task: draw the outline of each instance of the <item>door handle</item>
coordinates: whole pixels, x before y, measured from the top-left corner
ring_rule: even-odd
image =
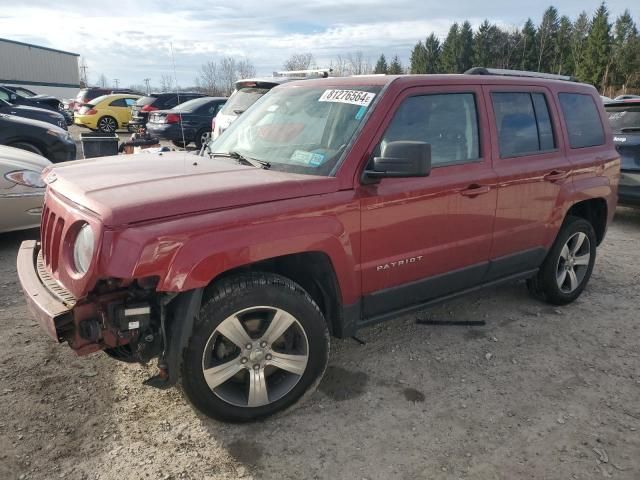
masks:
[[[490,192],[490,187],[486,185],[471,184],[465,189],[459,192],[462,196],[474,197],[479,195],[486,194]]]
[[[568,176],[568,172],[567,171],[557,170],[553,170],[544,176],[544,179],[547,181],[553,182],[561,180],[567,177]]]

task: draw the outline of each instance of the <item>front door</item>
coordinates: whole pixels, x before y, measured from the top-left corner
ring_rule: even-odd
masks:
[[[390,123],[375,141],[374,155],[381,155],[387,142],[402,140],[424,141],[432,145],[432,170],[429,176],[417,178],[386,178],[374,185],[361,185],[361,264],[363,292],[363,317],[369,318],[408,307],[457,291],[463,290],[481,282],[487,270],[492,237],[497,194],[494,174],[491,167],[489,134],[479,120],[486,118],[481,88],[473,86],[413,87],[401,95],[389,112]]]

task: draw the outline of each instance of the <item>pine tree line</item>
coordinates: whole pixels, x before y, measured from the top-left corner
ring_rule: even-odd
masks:
[[[535,71],[567,75],[571,75],[584,82],[591,83],[603,93],[640,89],[640,34],[628,9],[611,24],[607,7],[603,2],[591,18],[585,11],[573,21],[567,16],[560,16],[557,9],[551,5],[545,12],[538,27],[529,18],[521,29],[504,29],[485,20],[474,33],[469,21],[452,24],[443,43],[432,33],[415,45],[411,53],[409,72],[414,74],[431,73],[461,73],[474,66]],[[402,68],[397,58],[389,66],[382,54],[375,67],[375,73],[395,73]]]

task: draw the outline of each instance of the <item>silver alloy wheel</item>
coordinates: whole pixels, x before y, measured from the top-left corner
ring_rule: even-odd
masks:
[[[306,369],[309,357],[308,339],[302,326],[294,316],[279,308],[267,306],[257,306],[248,308],[235,313],[227,318],[218,325],[208,340],[203,353],[202,366],[205,381],[216,396],[230,404],[243,407],[256,407],[275,402],[291,391],[300,380]]]
[[[115,132],[117,127],[116,123],[114,119],[109,117],[103,117],[99,122],[98,126],[101,131],[109,133],[111,132]]]
[[[586,275],[589,266],[591,254],[591,246],[590,241],[586,234],[582,232],[577,232],[570,237],[561,250],[557,265],[556,274],[557,285],[562,292],[569,294],[576,290],[582,283]]]
[[[206,131],[202,133],[200,140],[200,146],[204,145],[208,141],[210,134],[210,132],[206,132]]]

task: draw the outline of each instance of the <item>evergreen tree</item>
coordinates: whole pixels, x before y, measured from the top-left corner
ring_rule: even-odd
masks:
[[[499,45],[497,45],[497,38],[499,31],[496,26],[489,23],[486,19],[480,26],[473,39],[473,62],[475,66],[488,67],[492,67],[496,66],[496,55],[499,49]]]
[[[557,44],[557,38],[559,26],[558,12],[555,7],[551,6],[544,12],[542,21],[537,32],[538,62],[537,67],[537,71],[544,72],[549,72],[553,70],[553,64],[556,56],[555,47]]]
[[[527,71],[535,71],[537,67],[537,60],[538,56],[537,52],[536,35],[536,29],[530,17],[525,23],[522,30],[521,56],[520,61],[520,69]]]
[[[554,67],[552,71],[553,73],[562,74],[571,74],[573,71],[573,66],[571,52],[571,44],[572,24],[570,19],[566,16],[560,17],[558,32],[556,38]]]
[[[426,73],[432,74],[440,72],[440,59],[441,49],[440,42],[435,35],[436,34],[431,33],[427,38],[425,42],[425,47]]]
[[[473,66],[473,32],[469,22],[465,21],[462,25],[459,36],[460,45],[459,64],[459,71],[463,72],[469,69]]]
[[[629,87],[639,83],[640,77],[640,41],[637,28],[628,9],[623,14],[617,18],[614,27],[613,50],[613,56],[617,63],[615,74],[616,84],[622,86],[624,92]]]
[[[419,41],[414,47],[411,54],[410,61],[410,73],[415,74],[421,74],[426,73],[426,50],[422,41]]]
[[[440,60],[442,72],[445,73],[461,73],[460,58],[461,49],[460,46],[460,38],[459,27],[457,23],[454,23],[450,28],[447,36],[442,46],[441,56]]]
[[[601,91],[607,86],[611,63],[611,26],[608,21],[608,10],[603,2],[595,13],[591,23],[582,60],[581,62],[584,76],[582,80],[592,84]]]
[[[395,55],[392,60],[391,64],[389,66],[388,70],[388,74],[395,75],[399,75],[405,73],[402,65],[399,59],[398,55]]]
[[[582,60],[583,60],[586,42],[590,26],[590,21],[586,12],[583,11],[578,17],[574,23],[571,35],[571,51],[574,68],[574,74],[580,79],[584,78],[584,68]]]
[[[385,54],[381,54],[378,60],[374,69],[374,73],[377,74],[384,74],[388,73],[388,68],[386,59],[384,55]]]

